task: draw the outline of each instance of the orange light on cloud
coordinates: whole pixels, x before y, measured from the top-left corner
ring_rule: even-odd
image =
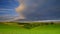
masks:
[[[26,7],[24,3],[24,0],[19,0],[20,4],[16,9],[16,12],[19,14],[20,18],[18,19],[24,19],[25,18],[23,14],[21,13],[25,8]]]

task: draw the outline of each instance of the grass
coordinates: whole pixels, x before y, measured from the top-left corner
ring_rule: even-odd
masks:
[[[40,26],[30,29],[28,29],[17,26],[12,25],[0,24],[0,34],[60,34],[60,25],[59,24],[57,25],[48,25]]]

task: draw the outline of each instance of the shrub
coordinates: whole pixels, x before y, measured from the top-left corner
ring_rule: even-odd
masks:
[[[29,29],[40,26],[40,24],[25,24],[24,27],[25,28]]]

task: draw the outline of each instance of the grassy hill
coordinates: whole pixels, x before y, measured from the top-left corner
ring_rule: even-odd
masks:
[[[50,25],[52,24],[46,25],[42,25],[29,29],[18,26],[16,25],[18,24],[13,23],[15,24],[10,25],[12,24],[0,24],[0,34],[60,34],[60,24],[56,24]]]

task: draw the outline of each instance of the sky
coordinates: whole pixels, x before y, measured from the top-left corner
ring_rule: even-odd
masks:
[[[19,4],[17,0],[0,0],[0,16],[3,15],[4,16],[6,14],[15,14],[15,9]]]
[[[18,5],[19,7],[19,2],[16,0],[0,0],[0,21],[10,20],[11,19],[17,16],[19,15],[17,14],[15,9]]]
[[[24,0],[24,6],[23,3],[21,3],[21,0],[0,0],[0,21],[5,21],[5,20],[16,20],[17,19],[18,20],[20,17],[22,18],[20,13],[22,13],[24,18],[25,17],[25,19],[27,19],[27,20],[60,20],[60,0]],[[19,10],[18,11],[16,11],[17,6]],[[22,11],[22,12],[19,11]],[[27,5],[25,6],[25,5]],[[19,8],[19,7],[21,7]],[[17,12],[19,12],[17,13]],[[19,13],[19,14],[18,14]],[[18,19],[17,18],[18,18]]]

